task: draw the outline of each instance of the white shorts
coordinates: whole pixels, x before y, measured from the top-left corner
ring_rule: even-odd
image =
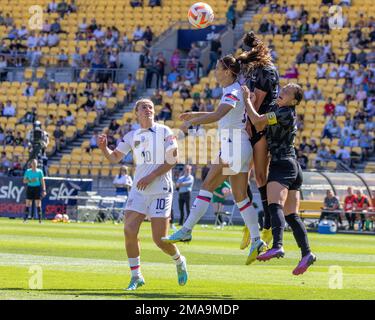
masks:
[[[249,167],[253,153],[251,143],[248,136],[246,132],[241,131],[240,137],[233,134],[220,136],[220,151],[219,156],[223,163],[229,164],[230,168],[234,173],[247,172],[249,171]]]
[[[171,193],[157,194],[149,195],[141,193],[134,188],[132,188],[129,194],[127,202],[126,201],[125,211],[128,210],[134,211],[148,216],[151,218],[166,218],[170,217],[171,213],[173,194]]]

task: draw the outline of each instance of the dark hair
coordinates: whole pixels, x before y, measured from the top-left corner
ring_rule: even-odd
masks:
[[[249,48],[249,50],[246,50],[237,57],[237,59],[241,64],[244,73],[247,74],[251,72],[254,69],[258,67],[263,67],[268,65],[272,65],[272,59],[270,51],[266,45],[262,41],[262,40],[257,37],[253,31],[249,31],[251,32],[246,33],[242,40],[243,44]]]
[[[241,69],[241,67],[240,63],[233,55],[229,54],[220,59],[220,61],[224,68],[229,70],[234,74],[232,75],[236,76],[240,73]]]
[[[301,86],[295,83],[288,83],[287,85],[288,87],[292,87],[294,90],[294,98],[296,99],[297,103],[294,105],[298,105],[301,102],[303,98],[303,94],[304,92]]]

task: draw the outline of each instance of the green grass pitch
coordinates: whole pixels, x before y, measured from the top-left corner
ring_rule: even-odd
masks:
[[[189,283],[183,287],[178,286],[174,263],[152,243],[149,223],[144,223],[140,233],[142,251],[141,256],[142,272],[145,277],[146,285],[138,290],[130,293],[123,291],[129,280],[129,271],[123,245],[124,241],[121,225],[105,224],[54,224],[48,221],[41,225],[33,221],[25,225],[19,220],[0,219],[0,299],[351,299],[375,299],[375,236],[309,234],[311,245],[319,260],[304,275],[296,277],[291,274],[300,257],[299,251],[290,232],[285,232],[285,258],[265,263],[257,262],[249,266],[244,265],[247,253],[238,249],[241,236],[241,227],[231,227],[224,230],[216,230],[211,226],[205,228],[197,227],[193,234],[193,242],[179,245],[180,250],[188,259]],[[43,273],[43,288],[39,290],[29,289],[30,266],[41,266]],[[337,275],[329,271],[330,266],[340,266],[342,270],[342,289],[332,289],[340,285],[340,280],[335,280]]]

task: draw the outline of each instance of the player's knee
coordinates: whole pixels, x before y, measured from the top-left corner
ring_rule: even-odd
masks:
[[[161,240],[161,237],[155,236],[154,235],[153,240],[154,242],[157,247],[162,248],[164,247],[166,243]]]
[[[125,237],[129,239],[133,238],[137,238],[138,234],[136,230],[135,226],[134,226],[131,224],[126,224],[124,228],[124,233]]]
[[[267,177],[265,172],[261,172],[257,173],[257,171],[255,175],[256,181],[258,186],[263,186],[265,185],[267,181]]]

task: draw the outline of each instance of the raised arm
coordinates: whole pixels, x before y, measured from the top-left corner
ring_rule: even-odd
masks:
[[[104,134],[102,134],[98,136],[98,146],[99,148],[107,159],[112,163],[119,163],[122,159],[124,157],[124,153],[121,152],[117,149],[113,151],[107,147],[107,136]]]

